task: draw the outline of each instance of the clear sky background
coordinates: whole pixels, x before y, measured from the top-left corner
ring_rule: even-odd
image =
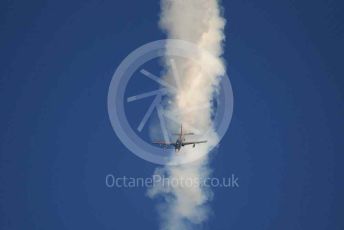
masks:
[[[166,37],[158,28],[159,0],[135,0],[119,1],[111,0],[35,1],[1,0],[0,6],[0,229],[8,230],[27,229],[157,229],[159,224],[156,203],[145,196],[145,188],[129,189],[110,189],[105,186],[105,176],[110,173],[120,176],[144,177],[152,175],[156,166],[140,159],[128,151],[116,137],[109,122],[106,105],[108,88],[114,71],[125,56],[142,44]],[[227,21],[226,34],[225,58],[234,93],[234,113],[230,128],[211,160],[214,177],[228,177],[233,173],[239,177],[240,187],[235,189],[214,188],[214,198],[211,204],[213,212],[205,228],[210,229],[300,230],[311,229],[344,229],[343,138],[344,123],[343,46],[344,37],[343,2],[338,0],[261,0],[225,0],[223,4]]]

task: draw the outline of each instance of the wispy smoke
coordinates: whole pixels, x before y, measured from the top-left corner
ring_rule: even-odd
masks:
[[[199,155],[204,157],[187,165],[169,166],[156,169],[155,173],[172,179],[201,178],[208,177],[211,171],[208,166],[208,153],[219,141],[212,122],[213,104],[212,100],[218,89],[220,78],[226,71],[221,56],[223,51],[222,46],[224,35],[225,20],[221,16],[221,8],[218,0],[161,0],[161,10],[160,25],[170,39],[179,39],[194,43],[198,47],[205,50],[212,55],[212,59],[204,55],[195,56],[193,60],[179,59],[174,59],[173,64],[167,57],[165,61],[167,71],[166,80],[176,85],[177,90],[165,112],[169,117],[174,117],[182,124],[185,131],[190,131],[202,134],[206,133],[207,143],[198,145],[194,148],[190,147],[184,147],[177,154],[192,158]],[[200,225],[207,220],[210,211],[206,204],[212,197],[211,191],[200,186],[161,186],[154,187],[148,191],[148,195],[153,198],[162,196],[163,200],[159,207],[159,212],[162,218],[161,229],[166,230],[177,230],[190,229],[195,225]],[[175,130],[180,125],[173,121],[169,120],[168,127]],[[179,160],[172,157],[171,162]],[[177,73],[179,80],[174,78]],[[171,48],[167,43],[167,49]]]

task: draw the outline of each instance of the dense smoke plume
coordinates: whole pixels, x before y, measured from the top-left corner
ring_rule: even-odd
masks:
[[[169,105],[165,110],[165,114],[169,117],[176,118],[175,121],[167,120],[168,129],[177,130],[181,123],[185,132],[194,132],[196,136],[187,138],[205,138],[208,142],[194,147],[183,147],[176,155],[188,158],[197,158],[198,160],[188,164],[161,167],[156,169],[155,174],[163,176],[171,180],[182,181],[200,179],[208,177],[211,171],[208,165],[208,156],[210,151],[218,142],[218,137],[213,127],[212,116],[214,95],[218,92],[220,77],[224,75],[225,69],[221,56],[223,51],[224,31],[225,21],[221,14],[221,7],[218,0],[161,0],[161,8],[160,27],[166,32],[168,39],[178,39],[193,43],[199,48],[211,54],[211,58],[206,55],[195,56],[192,60],[177,58],[171,60],[169,56],[165,58],[165,67],[167,71],[165,79],[176,86],[176,91],[171,96]],[[209,210],[207,203],[212,197],[211,191],[198,184],[188,185],[178,183],[172,186],[167,186],[161,183],[148,190],[148,195],[153,198],[162,197],[163,201],[159,205],[158,209],[161,216],[161,230],[177,230],[190,229],[194,226],[201,225],[209,216]],[[177,157],[172,157],[171,163],[179,163]],[[167,42],[167,50],[171,48]],[[194,156],[202,156],[201,158]]]

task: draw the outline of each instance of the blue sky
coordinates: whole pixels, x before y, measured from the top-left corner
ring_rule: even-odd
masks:
[[[0,120],[0,229],[157,229],[159,224],[156,203],[145,196],[145,189],[110,189],[105,186],[105,176],[110,173],[121,176],[144,177],[152,174],[156,165],[144,161],[129,152],[116,137],[111,127],[106,108],[108,88],[114,71],[125,56],[142,44],[166,37],[158,28],[159,0],[141,1],[137,0],[117,1],[101,0],[49,1],[41,0],[31,1],[5,0],[0,3],[0,101],[1,105]],[[234,173],[239,179],[240,187],[236,189],[214,188],[214,198],[211,204],[213,212],[210,219],[205,225],[205,229],[343,229],[343,171],[342,166],[344,117],[343,96],[343,2],[336,0],[295,1],[291,0],[272,1],[230,0],[223,1],[224,13],[227,20],[225,57],[234,95],[234,113],[230,127],[216,152],[212,154],[211,166],[215,177],[227,177]]]

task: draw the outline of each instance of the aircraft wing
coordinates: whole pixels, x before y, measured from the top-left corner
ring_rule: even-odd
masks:
[[[175,146],[175,143],[171,143],[163,141],[155,141],[151,143],[155,144],[160,145],[160,146],[165,148]]]
[[[206,143],[208,141],[205,140],[203,141],[189,142],[183,142],[183,146],[186,145],[193,145],[202,143]]]

